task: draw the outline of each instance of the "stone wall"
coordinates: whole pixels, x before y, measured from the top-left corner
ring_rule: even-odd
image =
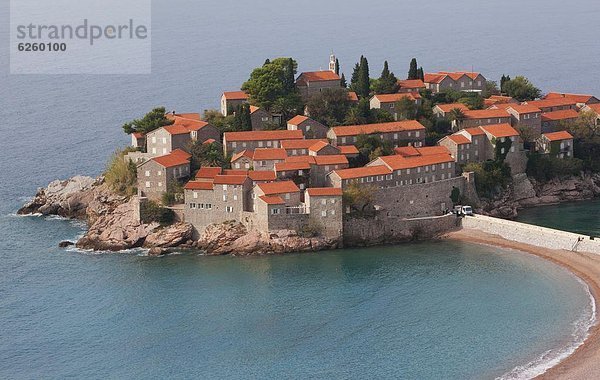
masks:
[[[421,240],[430,239],[460,228],[461,219],[452,214],[448,214],[441,216],[427,217],[423,218],[401,219],[390,220],[387,216],[379,214],[371,218],[356,218],[347,215],[344,219],[344,229],[343,233],[345,246],[368,246],[386,244],[391,244],[416,240]]]
[[[585,252],[600,254],[600,238],[593,240],[588,236],[522,223],[480,215],[472,217],[468,217],[463,220],[463,227],[482,231],[491,234],[498,235],[508,240],[550,249],[561,249],[570,251]]]

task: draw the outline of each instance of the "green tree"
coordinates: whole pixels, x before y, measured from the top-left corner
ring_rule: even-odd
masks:
[[[324,89],[323,91],[312,96],[307,103],[307,109],[311,118],[327,126],[335,126],[343,124],[346,116],[350,107],[350,101],[348,97],[348,93],[346,89]]]
[[[360,69],[360,63],[356,63],[351,76],[350,87],[350,88],[352,91],[356,91],[356,88],[358,84],[358,81]]]
[[[358,97],[368,97],[370,93],[370,85],[369,68],[367,59],[363,56],[361,56],[360,61],[356,65],[352,76],[350,88],[357,93]]]
[[[346,87],[347,89],[347,83],[344,73],[342,73],[340,83],[341,87],[345,89]]]
[[[420,67],[418,70],[418,78],[416,79],[419,79],[423,81],[424,81],[424,72],[423,67]]]
[[[374,82],[373,89],[376,94],[389,94],[394,93],[398,91],[398,80],[392,72],[390,72],[387,61],[385,61],[383,69],[380,77]]]
[[[364,165],[380,156],[393,155],[393,149],[390,143],[383,140],[378,135],[374,134],[368,135],[362,134],[357,137],[357,141],[355,145],[359,151],[359,155],[351,162],[352,166],[357,167],[364,166]]]
[[[484,100],[482,96],[476,93],[464,93],[465,96],[462,97],[457,101],[464,104],[470,109],[473,110],[480,110],[484,108]]]
[[[119,194],[127,196],[135,195],[137,191],[137,167],[134,162],[125,158],[125,154],[128,153],[128,150],[117,150],[112,156],[104,173],[104,178],[107,185],[114,191]]]
[[[335,64],[335,72],[338,76],[340,72],[340,68],[339,61],[336,57]]]
[[[161,127],[173,124],[172,120],[167,119],[165,109],[165,107],[157,107],[152,110],[140,119],[134,119],[133,121],[125,123],[122,127],[126,134],[130,134],[135,132],[139,132],[145,134]]]
[[[191,165],[192,171],[198,170],[199,168],[204,166],[219,167],[228,167],[229,163],[229,157],[224,157],[222,145],[216,142],[209,144],[202,143],[197,139],[191,147],[190,152],[191,156]]]
[[[448,117],[449,119],[457,130],[460,130],[462,125],[462,121],[465,119],[465,115],[463,111],[459,108],[454,108],[448,113]]]
[[[417,116],[417,112],[418,108],[414,101],[407,97],[403,97],[402,99],[395,103],[395,108],[398,120],[415,120]]]
[[[356,183],[352,183],[343,191],[343,203],[346,207],[350,207],[352,211],[361,215],[371,214],[373,211],[373,204],[375,200],[375,195],[377,190],[374,186],[368,185],[360,185]]]
[[[408,75],[407,79],[412,80],[416,79],[420,79],[419,75],[419,71],[418,67],[417,60],[416,58],[412,58],[409,67]]]
[[[486,81],[484,90],[482,92],[481,96],[484,98],[488,98],[493,95],[500,95],[500,91],[496,82],[494,81]]]
[[[503,74],[500,81],[500,90],[503,94],[504,93],[506,92],[505,88],[505,84],[511,80],[510,76],[506,75]]]
[[[533,100],[540,97],[541,91],[531,83],[529,81],[526,77],[522,76],[518,76],[513,79],[505,82],[503,88],[503,92],[517,100],[524,101]]]
[[[258,106],[270,112],[274,106],[278,107],[278,112],[287,113],[292,113],[302,108],[302,104],[300,96],[295,86],[295,76],[297,68],[297,62],[291,58],[277,58],[271,61],[267,60],[263,66],[253,70],[249,78],[242,86],[242,90],[248,92],[251,104]]]
[[[252,130],[252,125],[250,109],[250,105],[246,103],[239,106],[234,114],[233,127],[233,131],[248,131]]]

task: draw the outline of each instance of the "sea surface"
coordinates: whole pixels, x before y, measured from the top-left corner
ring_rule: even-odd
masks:
[[[520,210],[516,220],[521,222],[538,225],[551,228],[563,230],[600,238],[600,198],[595,200],[563,203],[561,204],[543,206]]]
[[[80,236],[83,226],[66,221],[13,216],[18,207],[49,181],[78,174],[100,175],[111,152],[129,142],[119,126],[158,105],[180,112],[197,112],[218,106],[221,91],[238,89],[253,68],[262,64],[267,57],[294,56],[303,72],[327,67],[329,53],[335,52],[348,79],[361,53],[368,57],[374,77],[386,59],[397,76],[405,75],[412,56],[427,70],[475,69],[496,80],[503,74],[524,74],[543,90],[600,93],[597,41],[600,2],[551,0],[461,1],[295,1],[152,1],[152,75],[25,75],[9,75],[9,0],[0,0],[0,50],[0,306],[0,379],[58,378],[324,377],[476,378],[501,376],[520,365],[547,363],[583,336],[577,328],[586,325],[591,307],[585,287],[564,270],[533,257],[499,249],[456,243],[433,243],[305,255],[254,258],[204,257],[192,253],[153,259],[133,253],[96,255],[56,248],[59,241]]]

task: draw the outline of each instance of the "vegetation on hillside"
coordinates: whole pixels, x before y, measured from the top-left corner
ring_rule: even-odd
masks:
[[[173,224],[175,217],[174,211],[170,209],[161,206],[157,203],[152,201],[147,201],[140,204],[140,218],[143,223],[148,224],[155,222],[159,223],[161,226],[165,226]]]
[[[133,121],[125,123],[122,127],[126,134],[130,134],[135,132],[139,132],[145,134],[161,127],[173,124],[173,121],[166,118],[166,112],[164,107],[157,107],[152,110],[141,118],[139,119],[134,119]]]
[[[105,181],[110,188],[117,193],[122,195],[129,196],[135,195],[137,192],[137,168],[135,163],[130,160],[126,160],[124,157],[127,153],[135,149],[127,149],[125,150],[117,150],[111,157],[104,174]]]

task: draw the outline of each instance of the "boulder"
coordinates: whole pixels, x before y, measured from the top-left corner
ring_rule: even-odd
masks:
[[[70,241],[61,241],[58,246],[61,248],[64,248],[75,245],[76,244]]]
[[[149,233],[144,242],[143,247],[159,247],[164,248],[181,246],[188,243],[192,236],[193,230],[192,226],[188,223],[179,223],[162,228],[157,229]]]

